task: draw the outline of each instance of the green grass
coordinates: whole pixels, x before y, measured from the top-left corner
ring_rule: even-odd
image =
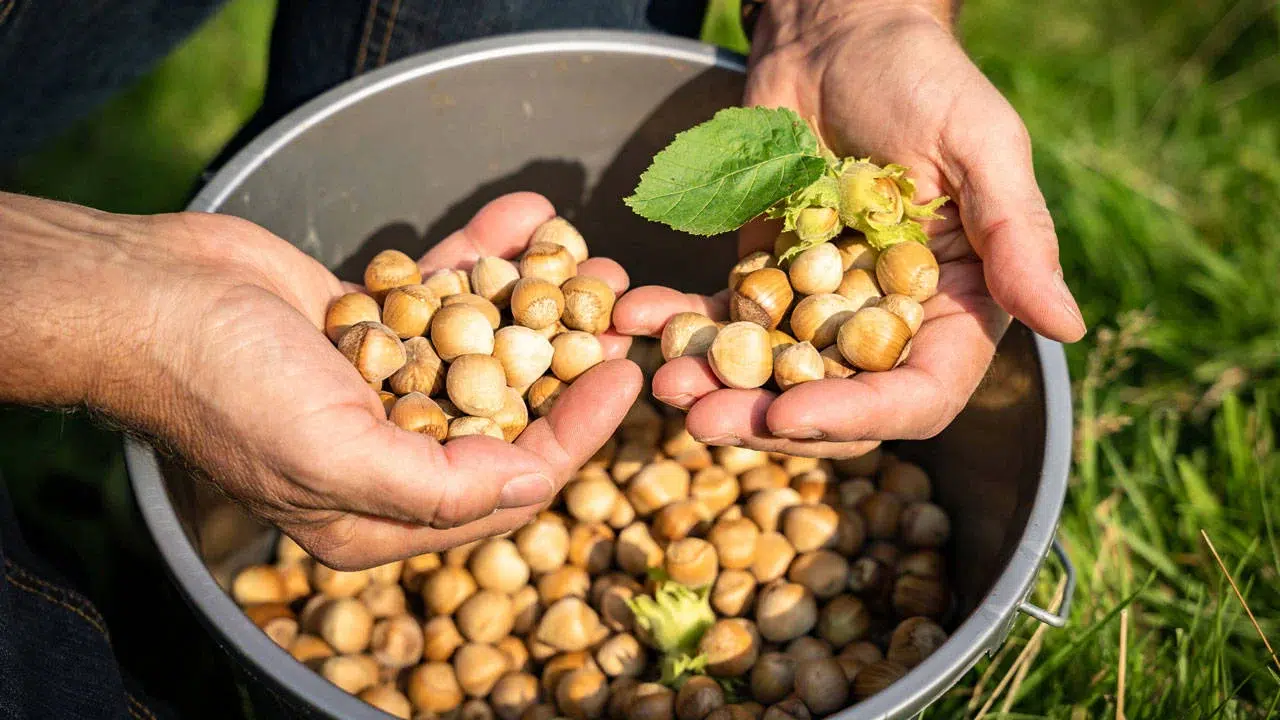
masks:
[[[1081,575],[1069,628],[1038,632],[1033,621],[1020,621],[1002,653],[982,663],[925,716],[933,719],[973,715],[990,702],[989,718],[1118,718],[1144,718],[1262,718],[1280,713],[1280,672],[1200,535],[1207,532],[1272,645],[1280,646],[1280,462],[1275,448],[1280,402],[1280,130],[1273,108],[1280,102],[1280,6],[1261,0],[1114,3],[1101,0],[969,0],[963,13],[962,34],[973,56],[1021,112],[1035,139],[1038,174],[1059,229],[1063,263],[1093,332],[1067,351],[1076,383],[1077,451],[1061,534]],[[251,112],[260,91],[269,9],[250,0],[237,0],[150,78],[22,167],[24,188],[117,210],[154,211],[178,207],[195,172]],[[10,481],[36,483],[53,471],[94,482],[107,475],[118,505],[123,475],[105,434],[60,416],[6,415],[10,435],[27,438],[22,455],[7,449],[0,462]],[[736,0],[717,0],[706,31],[727,47],[743,48],[732,19]],[[1036,596],[1047,605],[1058,575],[1049,563]],[[51,460],[32,460],[31,447],[50,450]]]

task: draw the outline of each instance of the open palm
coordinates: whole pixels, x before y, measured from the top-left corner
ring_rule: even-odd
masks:
[[[1086,328],[1062,279],[1053,225],[1035,181],[1027,133],[1015,111],[967,57],[947,27],[925,11],[898,4],[782,3],[763,17],[756,39],[744,104],[791,108],[815,124],[824,141],[838,154],[908,165],[922,200],[946,194],[954,200],[940,211],[944,218],[926,226],[941,267],[939,294],[925,303],[926,318],[903,365],[891,371],[802,384],[780,395],[763,389],[724,389],[702,358],[681,357],[663,367],[653,381],[654,395],[688,411],[688,430],[701,441],[806,455],[847,456],[863,453],[882,440],[927,438],[939,432],[957,415],[980,382],[1012,315],[1043,335],[1063,341],[1079,340]],[[631,291],[614,314],[620,331],[656,336],[671,316],[686,310],[726,319],[726,294],[706,298],[654,286]],[[740,253],[770,248],[778,227],[760,222],[742,230]]]

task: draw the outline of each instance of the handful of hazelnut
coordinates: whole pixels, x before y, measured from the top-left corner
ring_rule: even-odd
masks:
[[[937,293],[940,266],[928,246],[909,239],[877,250],[858,234],[845,235],[810,246],[784,262],[778,260],[795,241],[793,230],[780,235],[774,254],[758,251],[740,260],[729,273],[729,323],[720,323],[700,314],[688,312],[675,315],[664,328],[661,341],[663,357],[668,361],[681,356],[706,356],[713,372],[726,387],[743,389],[762,387],[772,381],[781,392],[803,383],[828,378],[848,378],[859,372],[890,371],[907,359],[913,338],[925,318],[922,304]],[[811,208],[801,211],[798,227],[838,223],[835,208]]]
[[[491,256],[481,257],[470,270],[440,269],[424,279],[417,263],[402,251],[384,250],[374,257],[364,272],[365,291],[345,294],[334,301],[327,312],[324,331],[370,386],[379,391],[390,420],[403,429],[422,433],[442,442],[467,435],[485,435],[513,442],[529,424],[529,410],[540,417],[548,413],[562,389],[605,358],[598,336],[609,328],[616,293],[604,280],[577,274],[578,265],[588,259],[588,248],[581,234],[564,218],[555,218],[539,226],[522,256],[515,261]]]

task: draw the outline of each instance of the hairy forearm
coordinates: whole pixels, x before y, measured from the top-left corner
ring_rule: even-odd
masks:
[[[110,289],[122,281],[127,285],[143,279],[129,276],[123,245],[124,226],[109,215],[70,205],[0,192],[0,366],[0,402],[47,406],[97,405],[106,387],[120,382],[117,358],[128,351],[117,334],[121,298]]]

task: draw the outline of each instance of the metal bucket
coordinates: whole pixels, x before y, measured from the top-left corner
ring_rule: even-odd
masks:
[[[683,237],[635,217],[621,202],[651,158],[674,134],[740,101],[744,78],[741,60],[695,42],[642,34],[611,32],[549,32],[494,38],[422,54],[353,80],[306,104],[251,143],[216,174],[190,207],[244,217],[286,238],[348,279],[358,279],[367,260],[380,249],[396,247],[416,255],[462,224],[483,204],[501,193],[523,189],[541,192],[580,227],[597,254],[615,258],[628,269],[635,285],[659,282],[690,291],[714,291],[733,260],[734,243]],[[1019,610],[1061,627],[1068,609],[1053,615],[1025,602],[1041,564],[1053,548],[1068,571],[1067,601],[1075,574],[1054,538],[1067,484],[1072,428],[1068,373],[1062,348],[1015,324],[1003,340],[989,376],[962,414],[946,431],[930,441],[900,444],[895,451],[923,465],[936,480],[936,495],[953,520],[951,562],[960,609],[951,637],[938,651],[886,690],[834,716],[841,720],[911,717],[945,692],[982,656],[1002,644]],[[224,591],[237,568],[267,559],[275,534],[157,458],[149,447],[131,442],[127,449],[128,467],[143,515],[177,583],[203,621],[262,689],[311,716],[351,718],[386,717],[296,662],[255,627]]]

